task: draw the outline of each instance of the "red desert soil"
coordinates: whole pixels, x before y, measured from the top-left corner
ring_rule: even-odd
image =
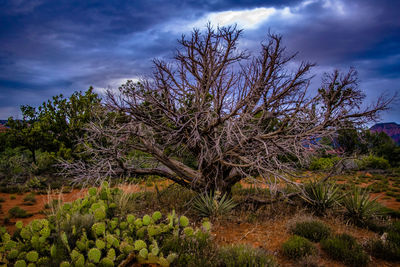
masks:
[[[212,227],[212,232],[216,239],[217,243],[221,245],[240,244],[247,244],[257,248],[261,248],[266,250],[275,255],[280,266],[298,266],[298,262],[288,260],[281,254],[281,245],[292,235],[289,233],[288,226],[293,216],[282,216],[272,219],[268,219],[260,223],[240,223],[224,222],[217,223]],[[330,217],[321,219],[332,228],[335,233],[343,233],[345,232],[355,237],[360,243],[364,243],[370,238],[377,237],[375,233],[355,227],[350,226],[346,226],[340,221]],[[340,267],[344,267],[345,265],[336,261],[330,260],[317,243],[318,253],[321,257],[316,257],[319,266]],[[399,265],[382,261],[373,258],[370,266],[379,266],[386,267]]]

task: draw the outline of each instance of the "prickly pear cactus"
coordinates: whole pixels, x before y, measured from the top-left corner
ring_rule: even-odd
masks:
[[[124,217],[115,217],[111,209],[115,208],[114,197],[122,192],[118,189],[110,189],[108,183],[104,183],[101,188],[90,188],[86,197],[70,203],[60,203],[54,214],[50,215],[45,219],[35,220],[26,226],[20,221],[16,223],[16,231],[13,237],[0,227],[0,255],[6,255],[2,259],[6,260],[9,266],[74,266],[78,267],[95,266],[117,266],[127,258],[130,254],[134,254],[140,263],[155,264],[168,267],[175,259],[177,255],[172,251],[166,256],[159,250],[168,236],[193,236],[202,231],[189,226],[189,219],[184,216],[177,216],[174,210],[166,218],[162,216],[161,212],[157,211],[150,215],[145,215],[140,218],[131,213]],[[208,222],[203,222],[203,230],[208,231],[212,225]]]

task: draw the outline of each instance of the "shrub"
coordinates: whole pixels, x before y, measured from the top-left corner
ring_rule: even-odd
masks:
[[[11,217],[8,216],[4,217],[3,222],[4,225],[8,225],[10,222],[10,218]]]
[[[219,249],[218,253],[218,257],[217,261],[219,266],[235,267],[236,266],[277,266],[277,265],[272,256],[267,254],[264,250],[260,249],[256,249],[246,245],[233,245],[231,246],[226,246]]]
[[[400,259],[400,247],[390,242],[386,241],[386,242],[382,240],[378,239],[379,240],[371,240],[368,245],[368,248],[371,254],[372,255],[378,258],[379,258],[392,261],[399,261]]]
[[[16,198],[16,196],[14,195],[10,195],[10,200],[15,200]]]
[[[25,149],[21,147],[15,148],[8,148],[0,154],[0,174],[7,174],[11,178],[17,178],[26,177],[29,173],[31,163],[32,155],[30,151]]]
[[[353,187],[352,193],[347,195],[343,198],[342,203],[345,209],[345,214],[350,220],[359,225],[365,225],[370,219],[381,216],[385,215],[385,209],[376,200],[376,198],[370,200],[369,192],[365,189],[357,187]]]
[[[211,236],[205,232],[199,231],[196,235],[188,236],[171,236],[166,240],[160,250],[164,253],[168,253],[169,251],[173,251],[177,254],[177,258],[174,262],[174,266],[215,266],[217,254],[217,249],[216,245],[212,241]]]
[[[339,160],[339,158],[337,157],[330,158],[322,157],[320,158],[314,158],[311,162],[309,168],[311,170],[327,170],[333,168],[333,167]]]
[[[35,193],[32,192],[30,193],[24,197],[23,202],[24,200],[24,205],[34,205],[36,202]]]
[[[315,250],[314,246],[309,240],[305,238],[300,236],[294,235],[294,236],[290,237],[287,241],[282,244],[282,251],[285,256],[291,259],[297,259],[310,255],[314,254]]]
[[[5,199],[2,197],[0,197],[0,202],[5,202]]]
[[[330,228],[320,221],[312,220],[313,221],[309,221],[297,222],[291,230],[292,233],[296,235],[304,237],[310,240],[315,242],[319,242],[320,240],[328,238],[330,236],[331,232]]]
[[[389,161],[383,158],[384,157],[373,156],[375,155],[371,155],[364,157],[360,160],[358,162],[359,169],[363,170],[370,169],[389,169],[390,167]]]
[[[318,257],[314,255],[310,255],[303,258],[298,262],[296,266],[303,267],[322,267],[324,266],[319,264],[319,259]]]
[[[37,152],[36,150],[36,164],[32,164],[32,171],[37,174],[48,172],[50,172],[54,170],[54,166],[57,161],[57,160],[56,156],[54,152],[50,152],[38,150]]]
[[[374,240],[370,241],[368,246],[370,251],[373,256],[393,261],[400,261],[400,221],[395,221],[392,225],[388,227],[387,233],[384,233],[383,238],[378,240]]]
[[[369,259],[368,255],[364,252],[362,248],[356,241],[353,237],[347,234],[341,234],[331,238],[329,238],[321,241],[321,247],[328,255],[332,259],[341,261],[348,265],[353,266],[367,266]]]
[[[319,214],[324,214],[328,209],[332,208],[337,205],[340,200],[342,196],[340,192],[340,187],[334,183],[322,182],[317,181],[313,180],[306,184],[304,188],[304,194],[302,197],[308,204],[310,206]]]
[[[32,216],[32,214],[30,214],[25,210],[19,207],[20,206],[16,206],[12,208],[8,211],[10,217],[13,218],[24,218]]]
[[[34,177],[30,179],[25,183],[25,185],[26,187],[31,190],[33,189],[36,190],[42,190],[47,188],[47,187],[46,183],[47,179],[38,177]]]
[[[221,198],[218,192],[208,194],[203,194],[194,199],[193,204],[193,208],[197,211],[200,216],[205,217],[216,218],[220,216],[224,215],[230,212],[237,204],[230,198],[228,198],[226,192]]]

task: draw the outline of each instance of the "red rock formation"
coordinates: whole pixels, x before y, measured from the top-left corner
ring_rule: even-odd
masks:
[[[383,132],[385,133],[393,139],[396,143],[400,145],[400,125],[396,123],[392,122],[388,123],[380,123],[376,124],[370,128],[370,131],[373,132]]]

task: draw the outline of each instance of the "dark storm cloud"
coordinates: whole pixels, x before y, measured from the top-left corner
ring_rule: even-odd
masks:
[[[399,1],[343,1],[333,0],[313,1],[125,1],[60,1],[24,0],[0,1],[0,119],[17,114],[18,106],[24,104],[37,105],[53,95],[61,93],[68,95],[77,90],[86,90],[91,84],[100,89],[109,86],[116,87],[126,79],[148,75],[151,71],[151,59],[156,57],[170,59],[176,46],[176,39],[183,33],[188,33],[193,26],[201,27],[209,20],[225,16],[227,11],[234,11],[237,17],[252,20],[257,14],[245,14],[240,12],[258,10],[266,17],[256,25],[249,25],[242,21],[238,22],[239,26],[244,26],[243,46],[252,50],[258,49],[260,43],[269,31],[282,34],[289,51],[299,51],[298,60],[308,60],[318,63],[315,73],[321,72],[335,68],[345,69],[352,65],[358,69],[364,87],[374,95],[379,91],[399,91],[400,53],[400,22],[397,13],[400,7]],[[400,116],[390,116],[398,121]]]

